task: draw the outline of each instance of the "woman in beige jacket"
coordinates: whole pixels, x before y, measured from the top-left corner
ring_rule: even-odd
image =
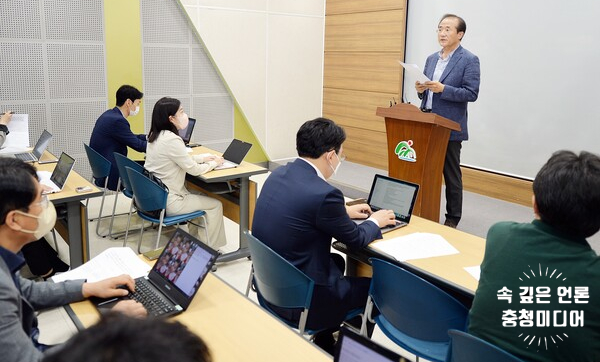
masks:
[[[186,174],[197,176],[212,170],[223,162],[223,158],[212,154],[189,155],[183,141],[178,134],[178,130],[186,128],[188,124],[188,116],[184,111],[179,100],[171,98],[163,97],[155,104],[152,115],[152,122],[149,134],[146,155],[145,168],[159,178],[169,189],[166,212],[167,215],[176,215],[201,210],[205,210],[208,224],[209,246],[216,250],[227,244],[224,230],[223,211],[221,202],[210,197],[187,190],[184,183]],[[204,239],[204,233],[199,233],[196,226],[189,224],[189,230],[192,235],[197,234],[200,240]],[[193,223],[200,223],[200,219],[196,219]]]

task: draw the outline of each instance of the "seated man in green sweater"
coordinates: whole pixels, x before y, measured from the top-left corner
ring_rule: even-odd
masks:
[[[579,156],[567,150],[554,153],[538,173],[533,183],[533,209],[536,219],[531,223],[504,222],[493,225],[488,232],[484,259],[481,265],[481,277],[470,314],[469,332],[527,361],[600,361],[600,259],[586,240],[600,229],[600,157],[583,151]]]

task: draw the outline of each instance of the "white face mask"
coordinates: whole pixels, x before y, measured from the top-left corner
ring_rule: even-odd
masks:
[[[140,107],[138,106],[137,105],[134,111],[130,111],[129,116],[135,116],[139,113]]]
[[[333,174],[332,176],[337,174],[337,170],[338,171],[340,166],[341,166],[342,161],[339,157],[337,153],[334,152],[334,153],[338,159],[338,163],[335,168],[330,164],[329,165],[332,170],[333,170]]]
[[[15,210],[15,212],[38,220],[38,225],[36,230],[21,229],[21,231],[26,233],[33,234],[36,241],[41,238],[53,229],[55,225],[57,216],[54,206],[51,202],[47,202],[47,206],[44,207],[43,211],[39,215],[35,215],[23,212],[19,210]]]

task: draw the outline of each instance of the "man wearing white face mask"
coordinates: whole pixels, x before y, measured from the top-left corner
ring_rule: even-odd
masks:
[[[38,361],[42,359],[43,352],[49,347],[38,342],[39,333],[35,312],[42,309],[60,306],[92,296],[108,298],[127,295],[127,291],[116,287],[123,284],[133,291],[135,287],[133,279],[125,275],[94,283],[87,283],[83,280],[58,283],[46,282],[35,282],[21,277],[19,271],[25,262],[20,253],[22,247],[46,234],[55,225],[56,215],[54,207],[42,193],[42,189],[37,179],[36,171],[32,166],[17,159],[7,158],[0,158],[0,350],[2,354],[1,360],[6,362],[19,361]],[[141,304],[131,301],[119,302],[118,310],[134,316],[143,316],[147,313]]]
[[[105,111],[97,120],[92,133],[89,146],[111,162],[111,169],[108,184],[108,188],[112,190],[116,190],[119,176],[118,170],[114,156],[114,151],[127,157],[127,146],[139,152],[146,152],[147,141],[145,134],[134,134],[131,130],[130,125],[126,118],[139,114],[140,105],[143,93],[134,87],[129,85],[123,85],[116,91],[116,107],[112,109]],[[96,184],[103,187],[105,180],[96,180]]]
[[[379,228],[395,223],[392,210],[382,210],[372,213],[368,205],[364,204],[346,207],[342,192],[326,181],[338,170],[344,158],[342,145],[346,137],[344,130],[329,119],[318,118],[303,124],[296,135],[296,147],[300,158],[274,171],[265,182],[255,208],[252,232],[259,239],[314,280],[315,286],[306,327],[310,329],[329,329],[315,337],[315,343],[329,351],[333,345],[332,332],[338,329],[346,314],[352,309],[364,307],[371,279],[344,276],[345,262],[340,255],[330,253],[332,238],[343,242],[350,247],[361,248],[382,236]],[[301,311],[296,309],[272,308],[285,319],[297,322]],[[368,218],[367,222],[358,225],[350,218]]]

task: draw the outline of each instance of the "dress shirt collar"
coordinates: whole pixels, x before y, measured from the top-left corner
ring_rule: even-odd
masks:
[[[314,168],[318,176],[325,181],[327,181],[324,176],[318,168],[311,162],[306,159],[299,157],[300,160],[302,160],[307,163],[312,167]]]
[[[449,61],[453,55],[460,47],[460,44],[458,47],[449,53],[446,59],[443,59],[443,49],[440,50],[438,54],[440,60],[445,61]]]
[[[0,246],[0,256],[4,261],[10,270],[11,274],[15,274],[18,271],[23,267],[25,263],[25,259],[20,255],[12,252]]]

